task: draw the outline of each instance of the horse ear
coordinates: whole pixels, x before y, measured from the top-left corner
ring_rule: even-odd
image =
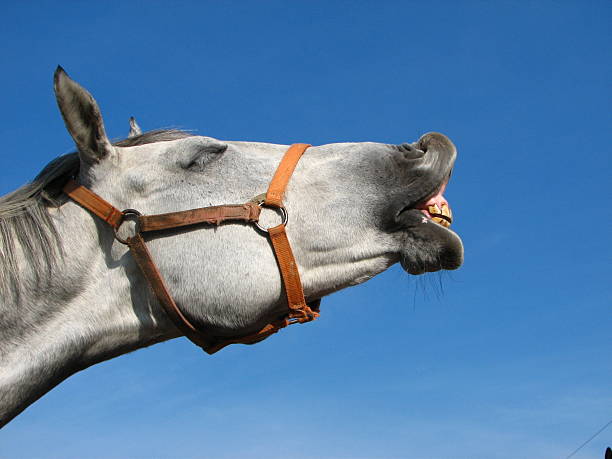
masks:
[[[58,66],[54,75],[54,90],[59,108],[68,130],[76,144],[81,160],[90,164],[95,163],[112,154],[113,147],[106,135],[103,120],[98,105],[90,93],[69,77],[62,67]]]
[[[134,117],[130,117],[129,122],[130,126],[130,130],[127,138],[131,138],[142,134],[142,131],[140,127],[136,121]]]

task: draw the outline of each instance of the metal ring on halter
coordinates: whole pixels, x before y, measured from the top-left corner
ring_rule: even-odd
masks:
[[[122,218],[118,225],[114,230],[115,234],[115,239],[122,244],[127,245],[129,238],[123,239],[118,235],[118,231],[125,220],[126,216],[132,215],[136,217],[142,216],[140,212],[134,209],[126,209],[121,212],[122,214]],[[135,234],[139,233],[138,228],[138,222],[136,221],[136,227]]]
[[[272,209],[279,210],[281,214],[282,220],[281,224],[286,226],[288,222],[288,214],[287,210],[283,207],[270,206],[266,206],[263,202],[259,202],[258,205],[262,208],[264,207]],[[259,222],[255,221],[253,223],[256,227],[256,228],[265,233],[269,233],[268,229],[270,228],[265,228],[260,225]]]

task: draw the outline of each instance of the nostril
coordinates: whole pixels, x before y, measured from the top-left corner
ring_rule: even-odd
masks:
[[[403,143],[397,147],[398,149],[403,155],[405,159],[412,160],[420,158],[424,155],[423,151],[415,147],[411,144],[407,143]]]

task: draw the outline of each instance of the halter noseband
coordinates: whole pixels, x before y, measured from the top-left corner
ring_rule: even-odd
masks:
[[[114,229],[116,239],[127,246],[165,311],[180,331],[189,339],[208,353],[212,354],[232,343],[252,344],[260,341],[290,324],[309,322],[319,317],[318,301],[306,304],[299,272],[286,234],[287,212],[283,205],[283,196],[289,180],[301,156],[310,145],[304,144],[294,144],[287,150],[276,171],[265,194],[245,204],[214,206],[156,215],[143,215],[135,209],[119,210],[87,188],[70,179],[62,189],[70,198],[103,220]],[[287,296],[288,310],[283,317],[271,322],[258,331],[248,335],[228,338],[217,336],[199,329],[191,323],[179,309],[169,291],[162,276],[154,262],[141,233],[164,230],[197,224],[219,224],[224,221],[253,223],[261,231],[266,232],[270,238]],[[282,213],[283,222],[277,226],[266,229],[258,225],[261,207],[278,209]],[[134,235],[124,239],[117,235],[117,231],[126,219],[136,220],[136,227]]]

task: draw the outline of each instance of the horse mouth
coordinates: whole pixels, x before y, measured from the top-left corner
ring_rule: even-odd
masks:
[[[449,204],[444,195],[450,176],[448,175],[436,192],[431,196],[422,200],[419,204],[417,204],[414,208],[421,211],[428,219],[446,228],[450,228],[453,221],[453,215]]]
[[[448,176],[435,192],[414,204],[403,207],[395,219],[400,225],[399,229],[405,236],[402,246],[400,261],[404,269],[411,274],[420,274],[442,270],[455,270],[463,264],[463,245],[458,235],[450,228],[453,221],[453,215],[449,204],[444,195],[448,180]]]

